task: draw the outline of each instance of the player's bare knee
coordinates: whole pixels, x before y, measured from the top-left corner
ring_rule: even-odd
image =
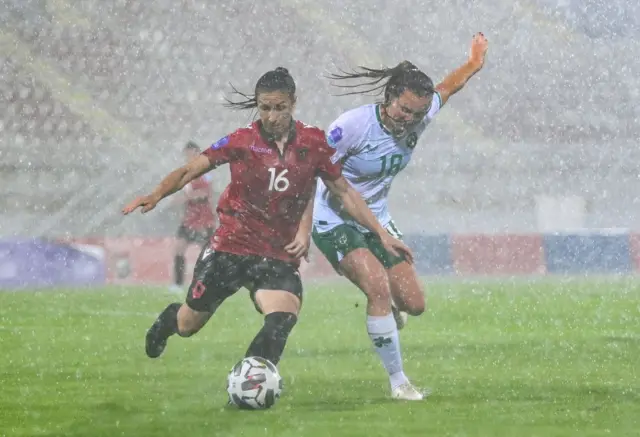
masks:
[[[198,326],[191,321],[182,321],[178,318],[178,329],[177,334],[181,337],[187,338],[197,333],[201,328],[201,326]]]
[[[255,295],[255,302],[264,314],[276,313],[277,312],[298,314],[301,304],[300,299],[295,295],[287,291],[281,290],[258,290]]]
[[[189,337],[197,333],[206,323],[213,313],[209,313],[196,311],[183,304],[178,312],[177,319],[178,335],[182,337]]]
[[[399,309],[413,316],[421,315],[425,310],[426,307],[423,287],[413,267],[406,262],[395,265],[388,270],[391,291],[395,302]]]
[[[424,313],[426,309],[426,302],[425,293],[423,288],[418,282],[415,287],[413,287],[409,293],[408,297],[409,297],[406,311],[409,315],[414,316],[418,316]]]
[[[358,249],[350,253],[341,263],[341,268],[346,277],[359,287],[366,295],[370,305],[381,306],[389,305],[391,296],[389,283],[389,279],[384,268],[376,258],[367,250]]]
[[[198,332],[198,331],[199,330],[195,329],[188,330],[184,328],[182,329],[179,328],[178,332],[177,332],[179,336],[183,338],[187,338],[190,337]]]
[[[413,302],[406,308],[406,311],[409,315],[414,316],[418,316],[424,313],[426,309],[426,304],[423,298],[421,301]]]
[[[370,304],[378,306],[385,306],[390,305],[391,294],[386,276],[383,275],[379,277],[374,277],[362,284],[363,293],[364,291]]]

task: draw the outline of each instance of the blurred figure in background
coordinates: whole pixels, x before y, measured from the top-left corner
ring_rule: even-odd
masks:
[[[207,245],[215,230],[217,220],[214,212],[213,199],[213,190],[210,174],[205,174],[188,183],[181,191],[181,195],[175,196],[175,203],[184,208],[180,225],[176,235],[177,239],[174,254],[174,283],[170,286],[171,290],[177,293],[183,293],[185,270],[185,254],[190,244],[196,244],[202,247]],[[195,142],[189,141],[183,149],[184,156],[187,163],[200,155],[201,149]]]

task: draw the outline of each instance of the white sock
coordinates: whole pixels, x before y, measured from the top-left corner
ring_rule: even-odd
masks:
[[[376,351],[389,375],[391,387],[393,389],[406,382],[407,378],[404,374],[399,339],[396,322],[391,313],[386,316],[367,316],[367,327],[370,338]]]

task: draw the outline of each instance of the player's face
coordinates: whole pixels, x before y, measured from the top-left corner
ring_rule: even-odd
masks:
[[[405,90],[400,96],[394,99],[384,108],[385,116],[383,120],[385,126],[395,136],[400,137],[406,134],[411,128],[422,120],[426,115],[430,107],[432,101],[433,95],[420,97],[411,91]]]
[[[295,103],[287,92],[274,91],[272,92],[260,92],[257,97],[258,109],[259,116],[262,122],[263,128],[269,133],[273,135],[277,138],[282,138],[289,130]]]

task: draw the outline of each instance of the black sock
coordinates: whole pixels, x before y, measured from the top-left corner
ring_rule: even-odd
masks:
[[[185,264],[185,259],[184,255],[175,255],[174,260],[174,272],[175,284],[182,286],[184,282]]]
[[[297,321],[297,317],[295,314],[286,312],[277,312],[266,315],[263,327],[253,340],[246,353],[245,357],[254,356],[258,356],[266,359],[277,365],[280,359],[286,344],[287,339],[290,333]]]
[[[162,313],[157,317],[156,323],[160,325],[159,332],[162,337],[168,337],[178,332],[177,315],[178,311],[183,304],[177,303],[173,303],[168,305]]]

